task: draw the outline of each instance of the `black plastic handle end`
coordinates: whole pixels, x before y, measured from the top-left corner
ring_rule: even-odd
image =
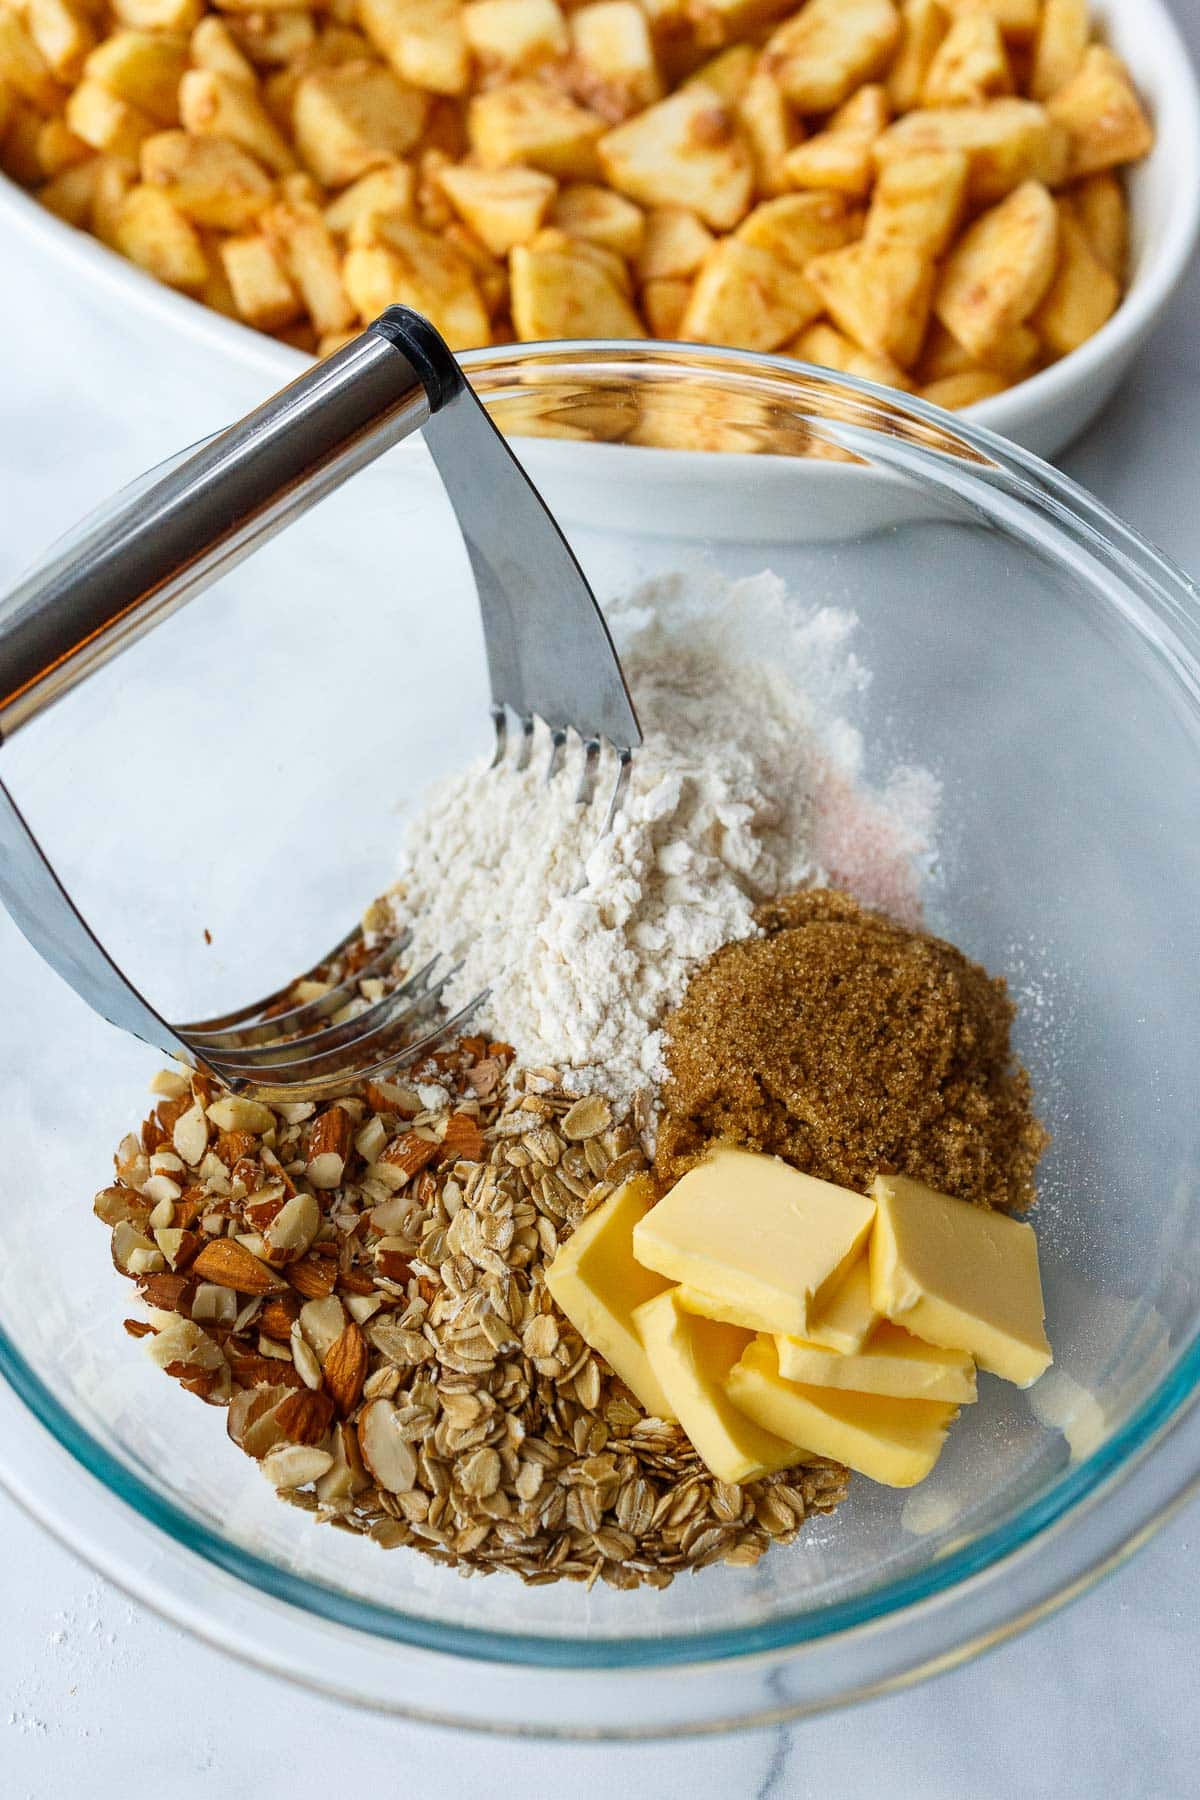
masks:
[[[426,317],[407,307],[395,305],[388,308],[369,328],[402,351],[419,377],[426,391],[431,413],[437,413],[461,387],[463,376],[455,357],[441,336]]]

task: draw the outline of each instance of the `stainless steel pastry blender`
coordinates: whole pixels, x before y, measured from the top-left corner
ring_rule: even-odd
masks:
[[[549,727],[552,775],[573,732],[583,745],[580,803],[592,802],[604,743],[615,751],[617,774],[607,818],[616,810],[641,733],[617,657],[596,600],[551,514],[468,385],[450,351],[425,318],[396,306],[353,341],[240,422],[126,493],[0,603],[0,743],[86,676],[396,442],[421,429],[457,516],[477,585],[491,685],[497,767],[528,764],[537,720]],[[348,971],[314,1001],[291,1005],[293,986],[219,1017],[170,1025],[131,983],[98,941],[66,892],[5,785],[0,781],[0,898],[33,946],[100,1015],[168,1054],[209,1071],[234,1090],[270,1100],[338,1094],[357,1080],[415,1061],[479,1007],[482,993],[450,1018],[441,1009],[442,958],[397,982],[375,1003],[355,1012],[360,981],[399,968],[404,937],[367,953],[356,928],[311,972]],[[506,751],[509,714],[519,726],[518,749]]]

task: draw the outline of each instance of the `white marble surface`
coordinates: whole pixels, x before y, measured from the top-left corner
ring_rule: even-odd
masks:
[[[48,1800],[72,1786],[92,1800],[112,1800],[143,1788],[179,1800],[217,1793],[271,1800],[328,1792],[331,1775],[346,1785],[396,1781],[401,1792],[482,1796],[569,1791],[583,1800],[626,1788],[659,1800],[705,1795],[795,1800],[830,1792],[983,1800],[1134,1793],[1152,1800],[1180,1800],[1195,1793],[1200,1734],[1194,1674],[1200,1649],[1200,1579],[1194,1507],[1099,1590],[1021,1640],[921,1688],[832,1718],[710,1743],[625,1749],[504,1745],[353,1714],[240,1667],[126,1601],[0,1498],[0,1792],[14,1800]],[[154,344],[135,318],[124,322],[69,293],[52,267],[5,266],[0,307],[0,585],[89,506],[160,456],[216,427],[255,398],[255,382]],[[1098,427],[1064,459],[1065,467],[1193,572],[1200,570],[1200,509],[1196,504],[1200,418],[1200,272],[1194,271],[1162,331]],[[1200,46],[1200,11],[1193,0],[1176,0],[1194,46]]]

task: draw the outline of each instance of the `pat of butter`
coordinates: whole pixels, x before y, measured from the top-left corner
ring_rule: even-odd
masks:
[[[674,1421],[676,1415],[645,1350],[633,1316],[635,1308],[665,1291],[668,1284],[634,1260],[632,1245],[633,1228],[654,1202],[654,1183],[645,1175],[631,1177],[578,1226],[558,1251],[546,1274],[546,1284],[554,1300],[588,1345],[603,1355],[650,1415]]]
[[[846,1354],[860,1350],[881,1319],[871,1302],[869,1258],[865,1253],[857,1258],[850,1270],[810,1322],[806,1332],[809,1343]]]
[[[750,1341],[744,1330],[683,1312],[672,1289],[638,1307],[634,1318],[656,1373],[669,1397],[674,1413],[701,1459],[718,1480],[738,1484],[809,1459],[805,1450],[755,1423],[732,1403],[725,1388],[730,1371]]]
[[[1053,1361],[1046,1335],[1036,1236],[1028,1224],[936,1192],[904,1177],[877,1176],[872,1189],[879,1207],[870,1250],[872,1299],[877,1309],[909,1331],[935,1345],[967,1351],[982,1368],[1028,1388]]]
[[[859,1350],[881,1321],[870,1300],[869,1258],[865,1253],[857,1257],[851,1268],[806,1327],[808,1343],[846,1354]],[[683,1310],[711,1319],[737,1325],[755,1332],[759,1329],[759,1314],[756,1308],[741,1306],[681,1283],[676,1289],[677,1302]]]
[[[940,1455],[948,1429],[958,1412],[954,1405],[926,1400],[911,1400],[795,1384],[781,1378],[775,1345],[770,1338],[758,1337],[747,1348],[727,1379],[727,1392],[734,1403],[767,1430],[804,1441],[816,1454],[831,1458],[884,1485],[901,1488],[913,1486],[928,1475]]]
[[[677,1304],[682,1311],[710,1320],[732,1325],[754,1334],[759,1330],[757,1311],[701,1291],[684,1283],[679,1283],[674,1289]]]
[[[634,1228],[634,1253],[640,1263],[713,1299],[747,1327],[805,1336],[811,1318],[840,1282],[865,1242],[875,1214],[873,1200],[809,1176],[772,1157],[721,1145],[680,1181]]]
[[[968,1404],[976,1400],[975,1366],[970,1356],[960,1351],[935,1347],[886,1321],[880,1324],[859,1352],[842,1353],[791,1337],[780,1336],[775,1339],[780,1374],[784,1379],[806,1385],[894,1397]]]

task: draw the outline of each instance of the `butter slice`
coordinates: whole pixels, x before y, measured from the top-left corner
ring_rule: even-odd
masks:
[[[632,1176],[580,1224],[560,1248],[546,1273],[547,1287],[559,1307],[591,1348],[601,1353],[651,1416],[674,1421],[676,1414],[648,1357],[632,1315],[638,1306],[664,1292],[669,1284],[639,1264],[633,1256],[632,1236],[635,1225],[653,1203],[656,1188],[648,1176]]]
[[[869,1257],[864,1253],[859,1256],[807,1326],[807,1342],[846,1354],[859,1350],[881,1320],[870,1300]],[[677,1302],[684,1311],[758,1332],[758,1309],[736,1304],[682,1283],[676,1289]]]
[[[904,1177],[878,1176],[872,1187],[879,1209],[870,1250],[872,1300],[881,1313],[931,1344],[967,1351],[981,1367],[1024,1388],[1033,1384],[1053,1359],[1046,1335],[1036,1236],[1028,1224],[936,1192]]]
[[[682,1179],[634,1228],[634,1254],[643,1265],[713,1299],[748,1327],[806,1337],[809,1322],[849,1269],[866,1240],[875,1213],[873,1200],[804,1174],[772,1157],[721,1145]]]
[[[809,1459],[805,1450],[755,1423],[733,1404],[724,1388],[731,1369],[750,1341],[744,1330],[683,1312],[672,1289],[636,1308],[635,1321],[649,1356],[681,1426],[706,1466],[718,1480],[738,1484]]]
[[[957,1414],[956,1406],[927,1400],[906,1400],[797,1384],[781,1379],[775,1345],[771,1338],[759,1337],[749,1345],[727,1379],[727,1391],[732,1401],[767,1430],[801,1439],[817,1454],[831,1458],[884,1485],[900,1488],[914,1486],[928,1475],[940,1455],[948,1429]]]
[[[739,1327],[753,1335],[759,1330],[757,1310],[724,1300],[681,1282],[674,1289],[677,1304],[682,1311],[711,1320]]]
[[[779,1372],[784,1379],[806,1385],[900,1398],[970,1404],[976,1400],[975,1366],[970,1356],[961,1351],[936,1347],[885,1321],[881,1323],[860,1351],[843,1353],[782,1335],[775,1339]]]
[[[807,1337],[812,1344],[846,1354],[860,1350],[881,1320],[871,1300],[869,1256],[860,1255],[808,1326]]]

